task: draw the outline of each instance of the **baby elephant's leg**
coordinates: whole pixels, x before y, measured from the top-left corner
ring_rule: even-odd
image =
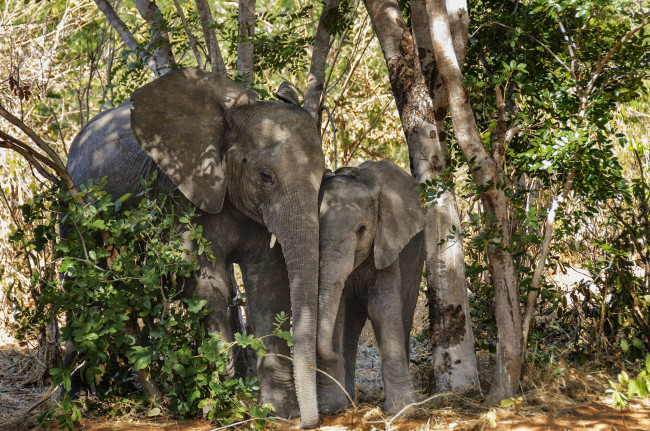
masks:
[[[414,390],[408,366],[408,354],[404,327],[409,322],[403,322],[402,301],[399,289],[401,285],[400,278],[399,266],[397,262],[378,272],[376,284],[370,287],[368,295],[368,310],[380,351],[382,366],[382,377],[386,397],[383,408],[390,413],[395,413],[408,404],[416,402],[418,398]]]

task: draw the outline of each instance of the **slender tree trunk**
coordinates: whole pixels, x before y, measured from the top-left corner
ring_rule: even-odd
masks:
[[[454,192],[450,189],[438,199],[434,208],[428,211],[425,231],[427,275],[430,321],[434,346],[435,385],[438,392],[461,392],[478,389],[479,385],[465,280],[465,268],[458,213]],[[444,119],[446,115],[446,92],[436,88],[431,92],[428,83],[437,81],[435,63],[430,35],[415,45],[395,0],[365,1],[365,3],[388,65],[389,78],[408,145],[411,171],[414,177],[421,182],[441,176],[449,164],[444,132]],[[429,32],[426,21],[419,20],[422,16],[416,12],[419,5],[412,1],[412,20],[415,33],[423,35]],[[446,239],[451,234],[453,239]]]
[[[314,119],[319,120],[321,100],[324,88],[325,74],[325,69],[330,46],[331,33],[326,24],[327,12],[333,8],[337,8],[341,0],[327,0],[324,5],[316,32],[311,60],[311,64],[305,93],[304,104],[304,108]]]
[[[252,39],[255,33],[255,0],[239,0],[238,23],[237,71],[237,75],[240,81],[247,87],[251,87],[254,82],[254,49]]]
[[[497,363],[490,395],[494,400],[512,397],[516,393],[523,368],[524,344],[523,340],[521,306],[513,259],[510,250],[510,233],[505,194],[502,188],[498,187],[502,182],[501,167],[503,152],[499,145],[493,148],[493,154],[488,153],[482,143],[465,88],[462,84],[462,77],[456,57],[445,0],[427,0],[426,7],[431,29],[436,59],[442,79],[448,89],[450,110],[456,138],[464,155],[471,164],[472,177],[481,190],[480,197],[487,217],[486,230],[493,232],[495,236],[488,248],[488,265],[494,283],[496,306],[496,317],[498,328]]]
[[[213,73],[221,75],[227,75],[226,69],[213,26],[213,20],[209,5],[207,0],[195,0],[195,2],[201,23],[205,41],[210,55],[211,69]]]

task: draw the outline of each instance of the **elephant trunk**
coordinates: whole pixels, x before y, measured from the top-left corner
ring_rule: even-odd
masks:
[[[340,302],[346,279],[353,269],[353,256],[349,259],[345,259],[343,250],[338,250],[335,252],[328,252],[320,248],[322,252],[319,279],[318,325],[318,353],[321,358],[327,361],[338,361],[338,355],[333,349],[334,342],[333,338]]]
[[[285,258],[290,286],[294,345],[294,374],[296,393],[301,415],[301,428],[315,428],[318,423],[318,413],[316,387],[316,336],[318,303],[318,218],[316,193],[310,193],[314,196],[313,203],[311,200],[287,204],[289,208],[299,208],[291,214],[280,216],[275,227],[271,228],[282,248]]]

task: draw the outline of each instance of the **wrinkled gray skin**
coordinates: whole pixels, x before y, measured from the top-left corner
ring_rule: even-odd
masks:
[[[366,320],[370,318],[380,351],[382,376],[386,398],[384,404],[384,409],[392,414],[405,405],[417,400],[408,367],[409,339],[425,255],[423,234],[424,214],[420,204],[416,180],[388,160],[378,162],[366,162],[357,168],[343,168],[324,177],[320,192],[320,257],[318,341],[319,367],[337,379],[353,399],[355,392],[354,378],[359,337]],[[350,404],[348,398],[338,385],[325,375],[318,375],[319,410],[327,413],[339,410]]]
[[[183,197],[200,208],[196,223],[203,226],[203,234],[211,244],[216,261],[212,263],[200,258],[201,268],[183,289],[188,295],[199,294],[213,311],[204,322],[208,332],[221,332],[226,340],[231,341],[233,332],[228,316],[230,288],[229,264],[240,264],[246,289],[252,329],[257,336],[271,334],[276,314],[282,311],[293,314],[294,360],[298,365],[293,372],[290,361],[272,354],[291,355],[286,342],[274,337],[265,339],[268,355],[258,360],[258,370],[261,386],[261,401],[273,403],[278,415],[286,417],[301,413],[303,428],[316,427],[318,420],[315,371],[316,354],[318,251],[318,192],[324,169],[324,160],[316,124],[304,110],[289,103],[256,101],[257,94],[225,78],[195,68],[175,70],[140,88],[122,106],[98,115],[84,127],[70,148],[68,168],[76,184],[85,184],[91,178],[107,177],[106,191],[116,199],[127,193],[137,194],[141,189],[139,178],[159,170],[154,192],[168,192],[177,186]],[[270,249],[271,233],[277,237],[277,245]],[[193,252],[197,246],[187,239],[185,246]]]

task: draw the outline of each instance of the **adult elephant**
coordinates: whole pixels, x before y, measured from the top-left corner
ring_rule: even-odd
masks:
[[[196,223],[203,226],[203,233],[209,242],[216,260],[212,262],[200,256],[201,268],[185,288],[189,294],[199,294],[213,311],[205,321],[208,332],[220,332],[230,342],[233,332],[228,319],[229,265],[236,262],[241,266],[247,293],[251,323],[255,334],[266,335],[273,331],[274,316],[281,311],[292,312],[295,368],[286,357],[290,354],[285,342],[276,338],[266,342],[268,355],[258,360],[262,402],[271,402],[280,416],[289,416],[300,411],[302,427],[315,427],[318,421],[315,370],[318,284],[318,192],[325,165],[316,124],[306,112],[294,104],[256,100],[257,94],[225,78],[193,67],[172,71],[138,89],[121,106],[98,115],[84,127],[70,148],[68,168],[76,185],[107,176],[105,190],[114,197],[141,191],[140,179],[158,170],[158,178],[153,186],[154,192],[169,192],[177,187],[183,197],[200,209]],[[185,245],[192,251],[195,246],[188,240]]]

